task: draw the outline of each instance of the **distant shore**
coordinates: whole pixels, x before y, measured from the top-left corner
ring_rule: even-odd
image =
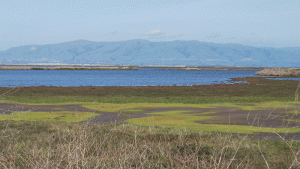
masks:
[[[162,66],[134,66],[128,65],[124,66],[114,65],[100,65],[78,64],[0,64],[0,70],[137,70],[145,68],[150,68],[162,70],[166,69],[169,70],[185,70],[190,71],[213,70],[246,70],[257,71],[254,75],[266,76],[270,76],[291,77],[300,77],[300,68],[274,68],[252,67],[240,67],[206,66],[166,66],[160,65]]]
[[[0,64],[0,70],[130,70],[133,68],[129,66],[108,66],[90,65],[64,65],[48,64],[50,65],[44,64],[43,65],[37,64]]]
[[[262,70],[257,72],[256,74],[255,72],[255,75],[268,76],[275,76],[292,77],[300,77],[300,68],[266,68]]]
[[[63,65],[51,64],[0,64],[0,70],[137,70],[143,68],[154,68],[159,69],[164,68],[162,69],[183,70],[195,70],[193,71],[202,70],[255,70],[259,71],[263,69],[264,68],[256,67],[231,67],[205,66],[200,67],[190,66],[127,66],[107,65],[81,65],[77,64],[75,65],[67,64]]]

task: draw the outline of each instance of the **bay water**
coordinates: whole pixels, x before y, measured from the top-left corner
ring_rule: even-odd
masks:
[[[156,86],[189,85],[217,84],[226,83],[224,84],[234,83],[230,78],[243,77],[252,77],[256,71],[247,71],[219,70],[207,71],[203,70],[199,71],[175,70],[169,69],[163,69],[147,68],[149,69],[131,70],[0,70],[0,87],[30,86],[59,86],[68,87],[75,86],[73,87],[84,86]]]

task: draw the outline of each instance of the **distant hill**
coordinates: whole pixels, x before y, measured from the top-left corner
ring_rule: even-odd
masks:
[[[299,67],[300,63],[300,47],[292,48],[261,48],[248,46],[237,44],[221,44],[196,41],[179,41],[157,42],[152,42],[145,40],[132,40],[116,42],[94,42],[81,40],[66,43],[43,45],[34,45],[15,47],[5,51],[0,51],[0,64],[54,63],[77,64],[91,64],[114,65],[158,65],[173,66],[177,65],[198,66],[245,66],[268,67]]]

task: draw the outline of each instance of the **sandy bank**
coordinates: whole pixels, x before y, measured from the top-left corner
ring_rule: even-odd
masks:
[[[298,68],[266,68],[262,70],[254,74],[254,75],[271,76],[283,76],[296,77],[300,77],[300,69]]]

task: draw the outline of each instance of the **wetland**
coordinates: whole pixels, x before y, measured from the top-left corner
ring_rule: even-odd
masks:
[[[243,78],[233,78],[232,81],[241,81],[246,83],[219,84],[205,85],[181,86],[126,86],[120,87],[116,86],[98,87],[100,86],[78,87],[62,87],[46,86],[30,87],[0,88],[0,92],[4,94],[1,98],[0,109],[2,116],[2,120],[10,119],[15,120],[29,119],[40,113],[42,117],[36,118],[32,118],[33,121],[64,121],[69,122],[73,120],[74,122],[106,124],[118,122],[149,126],[154,125],[168,126],[178,128],[185,128],[189,130],[243,134],[253,134],[262,135],[266,133],[296,133],[294,139],[298,139],[300,131],[299,124],[299,103],[295,101],[295,91],[298,86],[298,81],[278,81],[261,77],[247,77]],[[69,116],[67,112],[73,112],[77,115]],[[19,113],[21,112],[33,112],[38,113],[33,115],[29,113]],[[82,116],[82,120],[78,120],[78,116]]]
[[[275,80],[264,77],[231,77],[231,83],[192,85],[150,86],[82,86],[78,87],[40,86],[26,86],[0,87],[0,108],[1,148],[0,161],[3,166],[27,168],[46,166],[55,167],[67,167],[96,168],[100,166],[104,168],[121,167],[143,168],[149,166],[164,168],[180,168],[184,167],[191,168],[198,166],[205,168],[217,168],[221,165],[225,168],[235,168],[241,166],[245,168],[299,168],[300,136],[300,104],[297,97],[300,89],[299,80]],[[78,163],[74,163],[77,159]]]

